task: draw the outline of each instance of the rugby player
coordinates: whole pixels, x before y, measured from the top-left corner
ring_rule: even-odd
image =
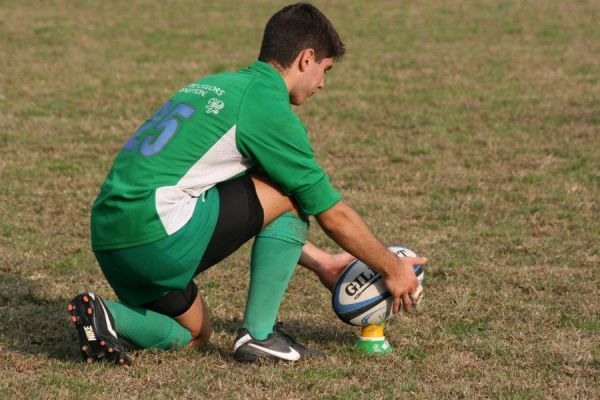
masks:
[[[304,2],[287,6],[272,16],[266,25],[258,60],[240,71],[207,76],[180,89],[153,113],[121,148],[90,212],[92,249],[105,276],[119,301],[104,300],[85,290],[67,305],[79,337],[82,356],[90,362],[101,358],[127,365],[130,361],[124,349],[123,340],[139,348],[161,348],[199,347],[207,343],[211,334],[210,316],[193,278],[222,260],[254,237],[250,263],[250,282],[243,322],[234,341],[233,354],[237,361],[277,360],[294,361],[304,358],[324,356],[322,352],[299,344],[276,323],[281,301],[297,263],[312,270],[330,291],[344,266],[355,257],[381,272],[394,299],[394,313],[402,306],[407,313],[411,306],[410,296],[418,287],[412,265],[426,263],[424,258],[398,258],[384,246],[334,187],[314,156],[306,129],[291,107],[301,105],[325,86],[325,75],[345,53],[344,45],[330,21],[315,7]],[[314,217],[322,229],[347,252],[331,255],[307,241],[309,215]]]

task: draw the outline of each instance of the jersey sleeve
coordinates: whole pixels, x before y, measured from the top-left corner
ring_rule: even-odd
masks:
[[[237,131],[237,144],[241,153],[255,161],[278,186],[285,194],[292,197],[302,212],[309,215],[318,214],[330,208],[340,200],[341,196],[332,186],[329,179],[320,165],[316,162],[306,130],[299,119],[293,112],[285,99],[278,99],[267,96],[260,96],[260,92],[253,97],[250,91],[250,96],[240,109]]]

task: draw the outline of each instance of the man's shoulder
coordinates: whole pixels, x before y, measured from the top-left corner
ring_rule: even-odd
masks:
[[[247,87],[241,103],[239,115],[242,123],[250,121],[267,123],[271,125],[290,124],[297,124],[302,125],[301,121],[291,107],[287,93],[282,93],[280,89],[274,83],[259,78],[252,81]]]
[[[239,129],[250,131],[263,130],[267,128],[291,130],[296,128],[304,130],[303,124],[291,107],[288,94],[284,82],[278,80],[279,76],[264,72],[265,66],[262,70],[258,70],[252,66],[233,72],[224,72],[207,76],[183,87],[178,94],[184,98],[201,99],[215,98],[222,101],[229,110],[236,110],[234,119]]]
[[[221,96],[227,94],[238,93],[243,92],[248,85],[252,82],[253,78],[251,75],[243,73],[244,70],[236,72],[224,72],[216,74],[208,75],[183,87],[179,92],[182,93],[191,93],[205,97],[211,95]]]
[[[273,83],[260,77],[256,77],[247,86],[244,100],[250,105],[251,105],[263,102],[269,103],[272,107],[276,107],[279,111],[292,112],[290,106],[288,97],[279,90],[279,88]]]
[[[178,93],[188,93],[202,96],[203,97],[216,95],[231,99],[231,96],[237,97],[243,107],[260,110],[266,108],[285,114],[293,113],[289,105],[289,100],[287,93],[283,92],[278,84],[267,77],[248,68],[233,72],[224,72],[206,76],[185,86]]]
[[[241,130],[246,131],[264,130],[267,129],[281,132],[284,131],[304,130],[304,126],[299,118],[291,108],[289,104],[270,93],[266,88],[250,88],[240,105],[238,116],[238,126]]]

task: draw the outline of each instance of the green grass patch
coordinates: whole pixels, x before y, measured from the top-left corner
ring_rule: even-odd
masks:
[[[458,320],[454,320],[445,323],[440,327],[443,332],[453,336],[459,337],[475,335],[481,335],[486,333],[490,328],[489,321],[478,321]]]
[[[592,333],[600,333],[600,320],[595,319],[581,318],[577,318],[573,316],[565,314],[562,314],[559,320],[559,326],[564,327],[569,327],[585,331]]]

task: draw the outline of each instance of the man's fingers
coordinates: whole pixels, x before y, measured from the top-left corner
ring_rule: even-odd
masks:
[[[407,293],[402,296],[402,302],[405,313],[409,314],[410,313],[412,301],[409,294]]]
[[[409,268],[412,270],[411,266],[418,265],[422,265],[427,263],[427,257],[402,257],[402,269],[398,276],[386,278],[389,282],[386,279],[386,283],[390,289],[395,288],[396,290],[391,290],[392,292],[399,293],[403,293],[401,296],[393,297],[392,308],[393,313],[397,314],[402,308],[407,315],[411,310],[413,306],[417,306],[420,301],[422,290],[414,274],[408,274]],[[396,282],[401,281],[406,280],[408,281],[398,286]],[[409,292],[414,291],[413,294]]]
[[[413,265],[417,265],[426,264],[427,262],[428,261],[426,257],[418,257],[413,260],[415,261]]]
[[[423,287],[421,286],[419,286],[415,292],[411,294],[412,305],[416,308],[417,308],[422,298],[423,291]]]
[[[392,308],[393,314],[397,314],[399,312],[400,302],[400,297],[394,297],[393,299]]]

